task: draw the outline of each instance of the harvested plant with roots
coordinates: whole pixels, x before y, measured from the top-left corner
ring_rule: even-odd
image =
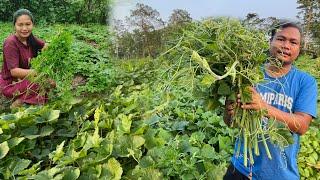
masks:
[[[251,102],[251,93],[248,89],[249,86],[253,86],[264,81],[262,67],[269,57],[266,52],[268,49],[268,43],[266,33],[252,28],[245,27],[240,21],[231,19],[208,19],[203,21],[194,23],[187,27],[182,36],[171,49],[164,53],[168,58],[174,60],[177,71],[172,78],[180,71],[188,67],[197,71],[191,74],[196,78],[201,78],[200,83],[209,93],[209,99],[206,96],[207,106],[213,109],[223,106],[220,99],[236,101],[237,94],[240,94],[241,103]],[[277,144],[282,148],[292,143],[292,137],[289,130],[286,125],[272,119],[263,120],[266,112],[262,111],[248,110],[244,110],[237,106],[235,109],[235,115],[232,122],[231,127],[238,128],[238,140],[244,144],[243,151],[244,161],[244,165],[247,166],[249,161],[252,166],[254,163],[253,155],[260,156],[258,144],[262,142],[267,153],[268,158],[272,159],[271,155],[268,148],[267,141]],[[238,143],[236,155],[240,155],[240,143]]]

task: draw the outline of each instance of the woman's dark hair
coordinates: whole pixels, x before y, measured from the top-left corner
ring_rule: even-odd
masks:
[[[32,52],[34,57],[36,57],[40,51],[42,47],[41,46],[37,41],[33,34],[31,33],[29,37],[27,39],[27,43],[31,46]],[[13,22],[14,26],[17,20],[20,16],[25,15],[29,16],[33,24],[34,24],[34,18],[32,14],[29,10],[25,9],[20,9],[16,11],[13,15]]]
[[[298,29],[299,33],[300,31],[301,42],[302,44],[303,38],[303,32],[301,26],[294,22],[293,22],[286,20],[277,20],[272,26],[270,32],[270,40],[272,40],[279,29],[283,29],[288,27],[292,27]]]

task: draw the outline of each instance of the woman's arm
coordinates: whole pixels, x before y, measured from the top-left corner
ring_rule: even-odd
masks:
[[[35,71],[32,69],[15,68],[14,68],[10,70],[11,75],[16,78],[23,79],[27,77],[27,76],[31,76],[35,75]]]

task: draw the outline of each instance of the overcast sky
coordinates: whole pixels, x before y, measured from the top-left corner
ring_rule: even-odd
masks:
[[[295,0],[114,0],[113,10],[113,14],[112,19],[124,19],[124,17],[130,15],[130,10],[135,8],[136,3],[142,3],[150,6],[158,11],[164,21],[167,21],[173,10],[174,9],[183,9],[188,11],[193,19],[199,20],[205,17],[214,16],[228,16],[240,18],[244,18],[249,13],[256,13],[262,18],[270,17],[271,16],[279,18],[283,18],[293,20],[297,20],[296,16],[298,12],[297,8],[297,4]]]

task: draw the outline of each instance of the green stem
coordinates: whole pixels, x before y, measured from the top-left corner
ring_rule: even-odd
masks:
[[[266,152],[269,159],[272,159],[268,146],[265,138],[264,134],[260,134],[262,135],[262,139]]]
[[[247,150],[248,146],[247,148],[248,144],[247,134],[247,130],[245,127],[243,132],[244,146],[243,156],[244,162],[244,166],[247,167]]]

